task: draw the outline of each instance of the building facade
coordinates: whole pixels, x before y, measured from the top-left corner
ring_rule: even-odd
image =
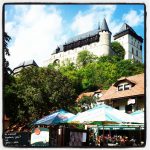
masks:
[[[133,76],[125,77],[123,77],[121,78],[108,89],[100,99],[100,101],[106,103],[104,104],[110,105],[115,108],[119,110],[127,113],[131,113],[137,110],[139,110],[144,111],[145,101],[144,81],[144,73],[136,75]]]
[[[45,62],[46,64],[55,63],[64,64],[69,61],[74,63],[76,64],[77,57],[78,53],[84,50],[87,50],[97,56],[102,56],[113,55],[114,53],[111,48],[111,36],[112,34],[110,30],[105,19],[105,17],[102,23],[100,28],[99,26],[98,29],[79,35],[70,39],[65,43],[64,44],[57,47],[53,52],[50,57],[50,59]],[[138,36],[134,30],[128,25],[124,24],[121,28],[119,32],[114,35],[114,41],[117,41],[124,47],[125,51],[125,59],[134,59],[137,61],[142,62],[142,44],[143,40],[142,37]]]
[[[137,35],[137,34],[130,26],[125,23],[124,23],[119,32],[117,33],[113,36],[115,41],[119,42],[123,47],[125,50],[125,58],[123,59],[134,59],[134,60],[142,63],[142,46],[143,40],[141,36]]]

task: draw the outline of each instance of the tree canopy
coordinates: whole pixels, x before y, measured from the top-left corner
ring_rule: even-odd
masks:
[[[16,111],[9,115],[16,121],[21,121],[28,122],[34,120],[35,118],[39,118],[50,113],[49,111],[54,111],[58,109],[63,108],[67,110],[69,110],[71,106],[75,104],[76,94],[75,90],[72,85],[72,84],[69,79],[64,76],[58,71],[55,70],[51,68],[28,67],[28,68],[23,69],[17,76],[15,81],[12,87],[8,87],[11,89],[11,94],[12,96],[15,91],[16,100],[15,109]],[[13,105],[12,107],[7,109],[14,109]]]
[[[9,42],[11,39],[11,37],[5,32],[4,31],[3,44],[3,50],[4,54],[3,59],[3,73],[4,77],[3,75],[4,79],[4,83],[7,84],[9,83],[8,79],[9,81],[9,74],[11,73],[11,69],[9,67],[9,63],[7,59],[6,61],[6,56],[10,56],[10,54],[8,46]]]
[[[119,60],[121,59],[117,56],[103,56],[98,58],[97,59],[97,60],[93,62],[90,62],[84,66],[81,66],[80,68],[73,66],[74,67],[68,66],[62,66],[59,68],[63,74],[69,78],[76,86],[74,86],[78,92],[79,93],[83,92],[84,91],[94,91],[100,88],[101,89],[108,89],[111,85],[113,83],[117,81],[117,79],[118,79],[123,76],[129,76],[142,73],[144,72],[144,65],[141,63],[136,62],[132,60]]]
[[[118,42],[115,41],[111,43],[111,47],[112,49],[115,53],[115,55],[117,55],[120,59],[124,59],[125,54],[125,50],[122,45]]]
[[[77,61],[78,65],[84,66],[87,65],[87,64],[92,62],[95,61],[96,57],[95,55],[91,53],[87,50],[82,50],[84,51],[79,52],[77,57]]]

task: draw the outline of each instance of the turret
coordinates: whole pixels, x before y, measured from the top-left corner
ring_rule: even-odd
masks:
[[[103,55],[111,55],[112,54],[111,45],[111,32],[110,32],[106,21],[105,18],[104,18],[101,26],[99,34],[100,34],[100,45],[101,49],[99,50],[102,52],[99,52]]]

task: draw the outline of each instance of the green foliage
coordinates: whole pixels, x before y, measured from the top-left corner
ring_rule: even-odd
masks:
[[[129,76],[141,73],[145,72],[144,71],[144,65],[140,63],[136,62],[132,60],[122,60],[118,57],[120,56],[102,56],[97,59],[97,61],[91,62],[90,62],[84,66],[78,68],[74,65],[67,64],[69,65],[60,67],[60,69],[61,73],[68,77],[72,82],[76,91],[78,94],[84,91],[94,91],[100,88],[101,89],[107,89],[122,76]]]
[[[6,56],[10,56],[9,49],[8,48],[8,44],[11,39],[11,37],[5,32],[4,31],[3,44],[3,50],[4,54],[3,63],[3,74],[4,76],[3,77],[5,86],[7,83],[8,85],[10,81],[9,77],[10,78],[9,74],[11,73],[11,69],[9,67],[9,63],[7,59],[6,61]]]
[[[3,50],[4,54],[3,61],[3,88],[4,86],[3,93],[3,99],[4,97],[3,102],[4,114],[8,117],[10,115],[11,111],[13,111],[14,109],[14,113],[15,112],[14,105],[16,104],[15,101],[15,92],[13,92],[13,86],[11,86],[11,84],[14,80],[14,78],[10,75],[11,71],[10,67],[9,69],[9,63],[7,59],[6,61],[6,56],[10,56],[10,53],[8,47],[9,42],[11,39],[11,37],[5,32],[4,31],[3,44]],[[10,110],[7,110],[8,107],[11,107]]]
[[[79,52],[77,58],[77,63],[81,66],[86,66],[87,64],[92,62],[96,60],[97,57],[91,53],[87,50],[82,50],[84,51]]]
[[[112,42],[111,45],[112,50],[116,53],[114,54],[117,55],[120,59],[124,59],[125,53],[125,51],[123,47],[120,43],[115,41],[116,42]]]
[[[87,110],[91,108],[92,108],[91,105],[92,104],[96,103],[95,102],[95,99],[91,96],[84,96],[79,100],[78,104],[80,107],[82,112],[83,111]]]
[[[70,107],[75,104],[76,94],[71,82],[58,71],[54,69],[50,68],[45,68],[29,67],[27,68],[22,70],[16,79],[15,87],[14,91],[16,92],[16,97],[17,105],[15,109],[17,111],[14,118],[14,114],[13,116],[10,116],[16,121],[22,122],[20,121],[27,122],[34,120],[35,118],[39,118],[50,113],[48,112],[50,111],[62,108],[69,110]]]
[[[117,77],[119,78],[123,76],[131,76],[137,74],[143,73],[144,71],[144,65],[142,63],[136,62],[132,60],[122,60],[116,64],[117,68]]]
[[[73,86],[76,90],[76,93],[79,94],[82,92],[81,77],[76,66],[74,65],[76,64],[70,63],[67,64],[59,67],[59,71],[65,76],[69,79],[70,79],[71,83],[72,81]]]

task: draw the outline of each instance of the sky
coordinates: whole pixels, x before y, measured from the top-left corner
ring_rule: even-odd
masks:
[[[102,4],[104,5],[96,4],[48,4],[44,5],[40,4],[18,4],[6,4],[4,8],[4,25],[5,25],[4,29],[11,38],[11,40],[9,43],[10,56],[7,58],[10,64],[10,68],[12,69],[18,66],[21,62],[34,59],[39,66],[44,66],[45,64],[44,62],[49,59],[51,54],[59,45],[64,43],[70,38],[79,34],[87,32],[94,29],[98,29],[98,24],[101,24],[104,17],[105,17],[110,31],[112,32],[112,41],[113,39],[113,35],[118,32],[122,25],[126,23],[132,27],[137,33],[139,35],[144,39],[144,5],[140,4],[132,4],[128,5],[118,4],[110,5]],[[144,42],[143,45],[144,48]],[[144,49],[143,52],[144,55]]]

